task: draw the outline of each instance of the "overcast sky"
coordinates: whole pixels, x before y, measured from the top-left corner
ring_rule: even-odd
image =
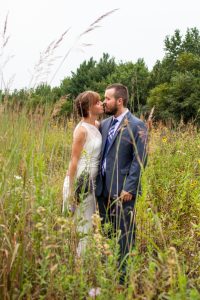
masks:
[[[86,0],[82,1],[74,0],[1,0],[0,21],[0,34],[2,35],[6,16],[8,12],[8,19],[6,35],[10,37],[3,54],[0,55],[0,65],[4,78],[4,83],[12,89],[32,86],[38,81],[42,80],[42,75],[37,80],[33,77],[32,83],[31,81],[32,75],[36,75],[34,68],[39,61],[40,53],[43,53],[49,44],[60,37],[65,30],[70,29],[52,55],[52,67],[42,66],[44,72],[49,71],[50,73],[47,78],[43,75],[52,86],[59,85],[61,81],[73,71],[85,60],[88,60],[92,55],[97,61],[105,52],[115,57],[117,62],[121,60],[124,62],[130,60],[134,62],[139,58],[143,58],[150,70],[158,58],[161,60],[164,54],[163,48],[165,35],[172,35],[177,27],[184,35],[187,28],[196,27],[200,29],[200,0],[138,0],[140,1],[132,0]],[[76,46],[69,54],[57,73],[55,72],[61,61],[69,50],[73,45],[78,35],[88,28],[90,24],[103,14],[118,7],[116,12],[105,18],[99,23],[100,27],[85,35],[77,41]],[[80,45],[82,43],[87,43],[93,45],[83,49]],[[13,56],[3,68],[2,65],[9,56]],[[0,42],[2,47],[2,36]]]

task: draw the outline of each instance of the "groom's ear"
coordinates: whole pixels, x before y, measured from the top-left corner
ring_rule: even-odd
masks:
[[[120,105],[122,104],[123,106],[123,99],[122,98],[118,98],[117,100]]]

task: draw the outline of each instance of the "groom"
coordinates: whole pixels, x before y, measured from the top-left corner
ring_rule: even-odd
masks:
[[[123,285],[125,273],[126,264],[122,263],[129,253],[134,245],[135,239],[134,207],[137,195],[141,193],[140,177],[141,179],[141,172],[145,164],[146,158],[147,130],[145,124],[139,119],[132,115],[127,108],[128,98],[128,91],[126,86],[117,83],[110,85],[106,88],[104,104],[105,113],[111,116],[101,122],[100,131],[102,135],[102,147],[100,168],[96,183],[96,195],[98,203],[100,215],[103,224],[110,222],[113,226],[114,232],[120,232],[119,240],[120,254],[120,262],[122,266],[122,275],[119,282]]]

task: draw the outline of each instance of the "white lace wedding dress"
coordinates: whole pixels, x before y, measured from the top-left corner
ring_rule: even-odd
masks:
[[[98,170],[100,157],[101,147],[102,141],[102,137],[97,127],[88,123],[82,121],[75,127],[74,134],[75,134],[77,129],[82,125],[86,130],[87,134],[86,139],[81,156],[78,163],[76,177],[79,177],[83,171],[89,172],[93,187],[95,187],[95,182]],[[96,210],[96,205],[95,192],[93,188],[93,192],[88,195],[83,201],[83,202],[78,205],[75,212],[75,217],[80,220],[80,224],[78,227],[79,232],[87,235],[92,228],[92,216]],[[67,208],[69,204],[67,200],[69,195],[69,178],[67,175],[64,181],[63,192],[63,212]],[[77,251],[79,256],[84,252],[86,247],[87,241],[87,236],[80,240]]]

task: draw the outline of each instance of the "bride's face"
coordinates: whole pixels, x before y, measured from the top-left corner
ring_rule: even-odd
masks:
[[[102,114],[104,113],[103,104],[101,100],[100,99],[94,104],[92,104],[89,110],[91,114],[96,115],[97,115],[97,116]]]

